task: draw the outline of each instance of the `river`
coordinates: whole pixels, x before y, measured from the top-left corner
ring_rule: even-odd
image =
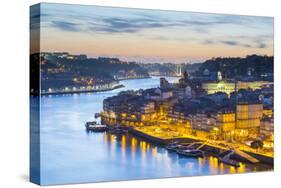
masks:
[[[170,153],[164,148],[150,143],[131,135],[118,136],[107,133],[86,133],[84,123],[94,119],[94,114],[102,109],[102,101],[106,98],[115,95],[122,90],[137,89],[145,89],[159,86],[159,77],[152,77],[152,78],[132,80],[124,80],[120,82],[126,87],[110,91],[95,93],[88,93],[57,95],[42,96],[41,101],[41,125],[40,129],[41,133],[41,184],[46,185],[95,182],[156,178],[187,176],[209,175],[257,171],[261,168],[248,165],[243,165],[238,169],[219,163],[216,157],[207,157],[203,159],[197,159],[180,157],[175,153]],[[170,81],[174,81],[179,78],[166,78]]]

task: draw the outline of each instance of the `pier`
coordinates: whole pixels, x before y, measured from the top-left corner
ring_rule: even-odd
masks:
[[[239,155],[237,156],[249,162],[254,163],[259,163],[260,161],[254,157],[238,149],[234,149],[234,154]]]

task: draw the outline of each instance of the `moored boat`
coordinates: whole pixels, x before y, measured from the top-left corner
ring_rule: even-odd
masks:
[[[86,126],[87,131],[100,132],[102,132],[108,130],[107,126],[105,125],[96,124],[98,123],[94,121],[90,122],[86,122],[85,126]]]
[[[98,118],[102,115],[100,113],[95,113],[95,118]]]
[[[85,123],[86,128],[89,126],[97,125],[97,122],[95,121],[90,121]]]
[[[225,164],[236,167],[238,167],[236,168],[240,167],[240,163],[234,160],[227,158],[223,158],[219,157],[218,159],[220,159],[218,160]]]
[[[177,153],[184,156],[189,157],[193,157],[197,158],[199,157],[203,158],[204,156],[204,152],[200,150],[193,149],[179,150],[181,149],[177,150]]]
[[[186,148],[187,147],[180,144],[170,144],[172,145],[167,145],[166,148],[169,152],[170,151],[176,152],[178,150]]]
[[[222,152],[218,157],[219,161],[225,164],[236,167],[240,167],[240,163],[236,161],[231,159],[231,157],[234,153],[234,150],[229,150]]]

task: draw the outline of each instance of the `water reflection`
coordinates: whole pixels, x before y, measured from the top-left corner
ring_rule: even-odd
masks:
[[[164,165],[166,171],[181,171],[183,167],[190,172],[194,171],[194,173],[198,172],[198,174],[196,175],[209,174],[238,173],[242,173],[250,170],[255,172],[255,168],[251,168],[242,163],[239,168],[232,167],[219,162],[218,158],[212,156],[208,156],[204,158],[197,158],[199,159],[192,158],[188,158],[178,155],[174,152],[169,152],[164,148],[160,146],[155,145],[133,136],[129,134],[116,135],[109,133],[103,133],[104,144],[109,148],[110,152],[110,157],[114,158],[115,154],[113,153],[118,153],[118,146],[120,147],[121,155],[121,159],[124,163],[129,162],[125,160],[133,160],[137,155],[139,158],[143,167],[147,165],[152,161],[156,161],[161,162],[161,165]]]

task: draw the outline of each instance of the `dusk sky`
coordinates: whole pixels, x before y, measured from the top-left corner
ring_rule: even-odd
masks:
[[[273,55],[273,17],[239,16],[188,12],[166,11],[135,9],[92,6],[67,5],[59,4],[41,4],[41,51],[48,52],[58,51],[60,52],[64,51],[76,54],[86,54],[91,57],[105,56],[112,57],[117,57],[123,60],[131,60],[139,62],[189,62],[198,61],[214,57],[237,56],[243,57],[250,54]],[[31,26],[31,32],[35,31],[39,28],[35,21],[39,19],[37,13],[31,12],[31,17],[34,22]]]

